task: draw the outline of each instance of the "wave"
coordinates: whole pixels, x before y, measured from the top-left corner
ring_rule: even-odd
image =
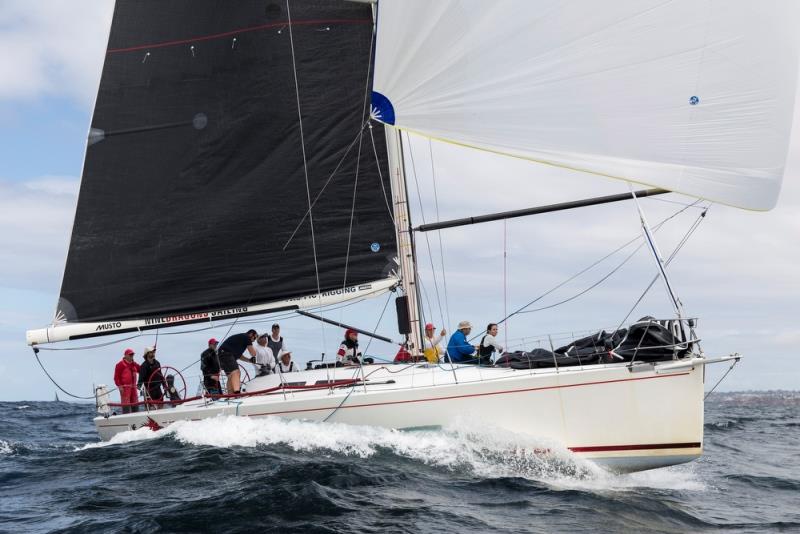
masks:
[[[4,440],[0,440],[0,455],[10,454],[14,454],[14,449],[12,447],[10,443]]]
[[[435,468],[465,473],[481,479],[520,478],[544,483],[556,490],[625,491],[643,488],[698,491],[706,488],[691,469],[671,468],[626,475],[612,474],[548,440],[537,440],[502,429],[479,426],[463,420],[441,429],[408,430],[402,431],[377,427],[289,420],[274,417],[250,418],[228,416],[194,421],[177,421],[159,432],[144,428],[117,434],[110,441],[83,445],[77,451],[116,446],[158,439],[167,439],[191,446],[226,448],[236,447],[251,449],[255,453],[266,448],[286,447],[297,453],[346,456],[377,460],[386,455],[407,459]]]
[[[724,475],[725,479],[741,483],[751,487],[756,487],[768,490],[786,490],[794,492],[800,491],[800,481],[781,477],[739,474],[734,475]]]

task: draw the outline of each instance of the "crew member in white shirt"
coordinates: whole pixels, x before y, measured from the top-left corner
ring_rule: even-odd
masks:
[[[282,354],[277,366],[277,372],[283,373],[298,372],[299,370],[295,364],[291,359],[291,355],[288,351]]]
[[[255,364],[255,372],[256,376],[263,376],[271,373],[275,366],[275,359],[267,341],[268,335],[265,333],[257,338],[257,342],[253,346],[256,352],[254,366]]]
[[[503,348],[496,339],[498,332],[498,325],[495,323],[490,323],[487,327],[486,333],[482,339],[478,350],[480,365],[492,365],[492,356],[495,351],[497,352],[498,356],[504,352]]]

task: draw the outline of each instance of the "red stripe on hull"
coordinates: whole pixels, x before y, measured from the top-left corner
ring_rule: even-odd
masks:
[[[689,443],[673,443],[651,444],[616,445],[600,446],[568,447],[569,450],[576,453],[585,452],[597,452],[620,451],[647,450],[669,449],[688,448],[701,448],[701,442],[691,442]]]

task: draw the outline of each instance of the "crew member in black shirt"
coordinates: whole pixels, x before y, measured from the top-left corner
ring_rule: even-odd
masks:
[[[218,341],[214,338],[208,340],[208,347],[201,355],[201,370],[203,377],[203,383],[206,390],[209,394],[221,394],[222,392],[219,378],[220,368],[217,352]]]
[[[227,376],[227,390],[229,394],[238,394],[240,391],[240,372],[237,360],[255,363],[256,352],[252,344],[258,337],[257,331],[251,329],[245,333],[236,334],[229,337],[223,341],[219,348],[218,354],[220,366]],[[252,356],[248,359],[242,355],[246,351]]]

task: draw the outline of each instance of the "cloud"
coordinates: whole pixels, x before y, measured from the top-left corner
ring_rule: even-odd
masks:
[[[34,192],[39,192],[49,196],[64,196],[76,198],[78,193],[79,183],[77,179],[71,177],[57,176],[46,176],[25,182],[21,185]]]
[[[46,176],[32,180],[21,182],[0,179],[0,227],[9,230],[0,232],[0,263],[3,267],[0,282],[4,287],[38,289],[56,294],[64,265],[77,197],[78,182],[76,178]]]
[[[68,96],[85,105],[92,102],[97,91],[114,1],[68,0],[50,0],[46,2],[23,0],[5,0],[0,8],[0,69],[0,100],[29,100],[44,96]]]

